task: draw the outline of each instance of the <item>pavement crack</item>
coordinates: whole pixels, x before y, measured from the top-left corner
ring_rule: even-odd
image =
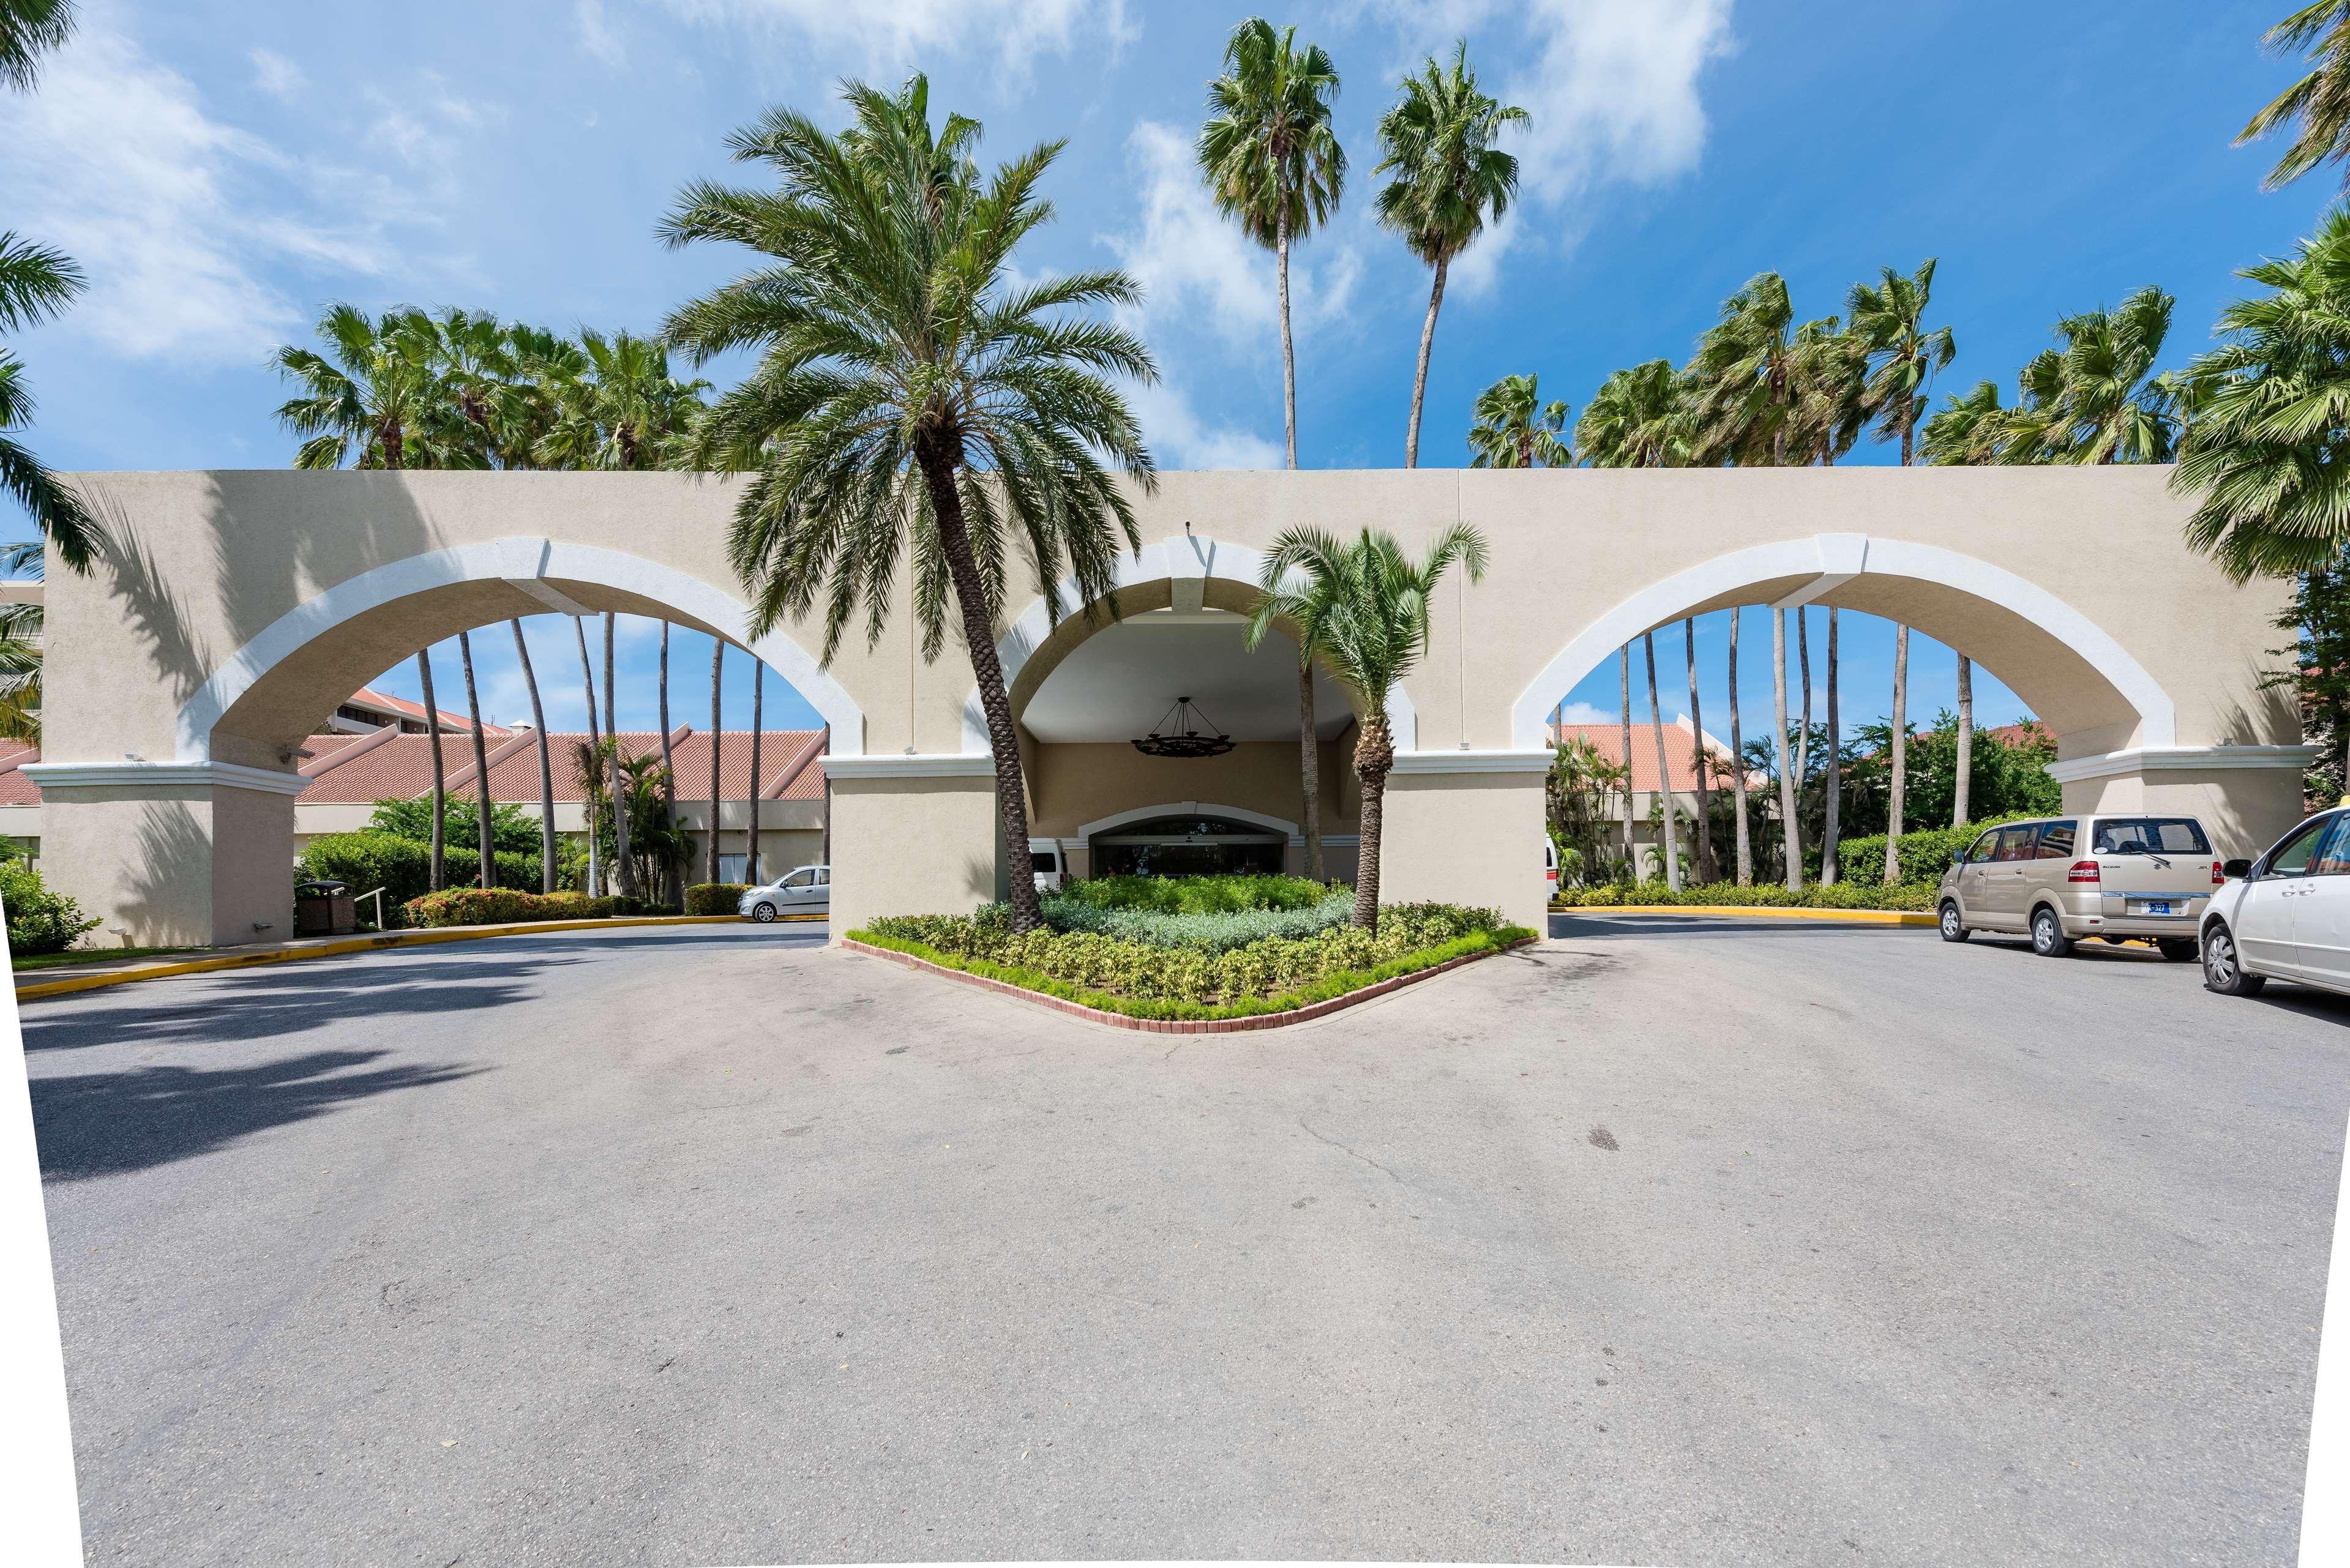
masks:
[[[1384,1164],[1363,1154],[1350,1146],[1324,1135],[1312,1127],[1301,1116],[1296,1124],[1315,1139],[1341,1151],[1379,1170],[1399,1185],[1409,1185],[1397,1172]]]

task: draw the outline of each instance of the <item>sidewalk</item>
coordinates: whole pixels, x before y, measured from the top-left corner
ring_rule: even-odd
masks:
[[[137,981],[414,946],[481,940],[495,937],[638,927],[743,923],[739,916],[627,917],[409,929],[332,937],[318,937],[167,956],[129,959],[17,972],[13,976],[18,1002]],[[821,915],[780,917],[783,921],[802,922],[827,919]]]

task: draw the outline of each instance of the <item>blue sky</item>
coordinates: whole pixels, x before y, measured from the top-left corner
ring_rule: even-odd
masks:
[[[35,449],[67,470],[279,466],[294,448],[270,417],[285,392],[265,362],[330,300],[473,306],[558,327],[651,327],[673,303],[735,270],[738,256],[662,251],[651,231],[681,181],[727,172],[724,134],[776,101],[834,118],[833,82],[930,71],[934,101],[981,118],[997,158],[1051,136],[1070,140],[1049,184],[1061,217],[1022,260],[1029,270],[1123,264],[1149,291],[1139,321],[1167,374],[1141,408],[1161,466],[1274,466],[1282,437],[1271,260],[1212,219],[1186,155],[1223,36],[1247,7],[1048,0],[556,0],[383,6],[84,0],[82,33],[30,99],[0,94],[0,222],[78,256],[94,286],[70,317],[16,341],[42,401]],[[2233,131],[2297,72],[2257,47],[2287,0],[2143,0],[2130,7],[1949,0],[1343,1],[1279,13],[1331,50],[1345,78],[1338,120],[1353,167],[1341,214],[1299,253],[1300,461],[1309,467],[1398,465],[1427,274],[1370,222],[1375,122],[1404,69],[1462,35],[1490,88],[1531,110],[1521,210],[1454,270],[1431,371],[1422,462],[1459,462],[1475,391],[1504,373],[1529,371],[1577,408],[1614,367],[1686,352],[1724,296],[1758,270],[1784,272],[1804,316],[1832,313],[1853,281],[1939,255],[1936,306],[1960,346],[1947,388],[2012,376],[2060,317],[2155,282],[2178,296],[2169,361],[2197,352],[2241,265],[2290,246],[2333,192],[2323,175],[2275,195],[2258,189],[2273,150],[2230,150]],[[1890,628],[1846,617],[1844,705],[1856,722],[1882,712],[1890,691]],[[623,626],[622,722],[650,723],[653,627]],[[1768,626],[1752,619],[1742,689],[1750,732],[1768,732]],[[487,702],[502,719],[526,716],[504,635],[483,639]],[[1952,695],[1952,659],[1914,645],[1912,712],[1929,717]],[[1708,727],[1724,730],[1721,617],[1700,630]],[[680,636],[681,707],[705,702],[708,640]],[[546,678],[551,723],[578,723],[577,680]],[[770,724],[814,722],[779,678],[767,683]],[[2022,711],[1995,680],[1977,680],[1983,722]],[[534,622],[534,658],[564,659],[568,627]],[[727,719],[748,720],[748,666],[736,659]],[[1612,715],[1612,668],[1572,695]],[[1659,682],[1685,693],[1675,636]],[[413,694],[412,665],[386,682]]]

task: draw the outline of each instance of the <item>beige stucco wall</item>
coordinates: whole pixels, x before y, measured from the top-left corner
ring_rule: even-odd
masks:
[[[965,913],[994,898],[996,818],[991,777],[835,779],[833,874],[829,929],[834,940],[873,919],[887,914]]]
[[[1462,775],[1399,774],[1390,779],[1386,795],[1380,865],[1382,903],[1440,901],[1498,909],[1512,922],[1544,930],[1547,888],[1544,874],[1543,774],[1523,773]]]

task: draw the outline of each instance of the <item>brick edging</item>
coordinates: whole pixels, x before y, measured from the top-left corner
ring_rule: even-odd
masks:
[[[1087,1006],[1007,982],[847,938],[837,944],[843,949],[895,961],[908,968],[970,984],[1094,1023],[1141,1033],[1191,1034],[1251,1032],[1313,1021],[1485,958],[1511,950],[1537,940],[1529,936],[1494,949],[1467,954],[1335,997],[1285,1012],[1218,1020],[1146,1020]]]

